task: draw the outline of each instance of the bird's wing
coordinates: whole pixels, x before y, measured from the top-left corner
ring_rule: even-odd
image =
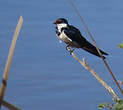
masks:
[[[81,48],[95,55],[100,57],[100,56],[95,46],[94,46],[90,43],[87,41],[85,46],[84,46]],[[108,55],[108,54],[100,49],[99,49],[102,54],[107,55]],[[104,56],[104,58],[105,58],[105,57]]]
[[[94,46],[90,43],[83,37],[78,29],[72,26],[67,26],[69,27],[64,29],[64,33],[73,41],[74,41],[80,45],[81,47],[82,48],[87,51],[97,56],[100,56],[95,46]],[[105,55],[109,55],[107,53],[101,50],[100,51],[101,53]]]
[[[85,41],[86,43],[86,39],[83,37],[78,29],[71,25],[70,24],[67,28],[63,28],[65,34],[73,41],[77,43],[82,46],[83,45],[84,46]]]

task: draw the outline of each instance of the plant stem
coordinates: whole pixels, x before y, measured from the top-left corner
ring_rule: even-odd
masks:
[[[100,78],[98,74],[89,66],[85,59],[84,58],[82,62],[75,54],[74,54],[70,48],[71,47],[67,47],[67,49],[73,57],[73,58],[79,62],[82,66],[92,74],[103,87],[108,91],[115,101],[118,101],[119,99],[119,98],[110,86]]]

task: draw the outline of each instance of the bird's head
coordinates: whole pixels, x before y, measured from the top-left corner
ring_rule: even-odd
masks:
[[[60,24],[68,24],[68,21],[64,18],[60,18],[58,19],[53,23],[57,25]]]
[[[68,25],[68,21],[64,18],[60,18],[58,19],[53,23],[56,24],[56,27],[59,32],[61,32],[61,29],[67,27]]]

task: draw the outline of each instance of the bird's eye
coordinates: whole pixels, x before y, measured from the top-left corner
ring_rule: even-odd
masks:
[[[59,24],[60,23],[63,21],[59,20]]]

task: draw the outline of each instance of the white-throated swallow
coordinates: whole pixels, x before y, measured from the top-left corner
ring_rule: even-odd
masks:
[[[56,34],[58,38],[58,39],[66,43],[68,47],[69,46],[70,46],[74,48],[81,48],[90,53],[99,57],[100,57],[100,56],[95,46],[93,45],[85,39],[77,28],[73,26],[68,24],[68,21],[64,18],[60,18],[58,19],[53,23],[56,24]],[[99,49],[102,54],[104,55],[108,55],[107,53]]]

